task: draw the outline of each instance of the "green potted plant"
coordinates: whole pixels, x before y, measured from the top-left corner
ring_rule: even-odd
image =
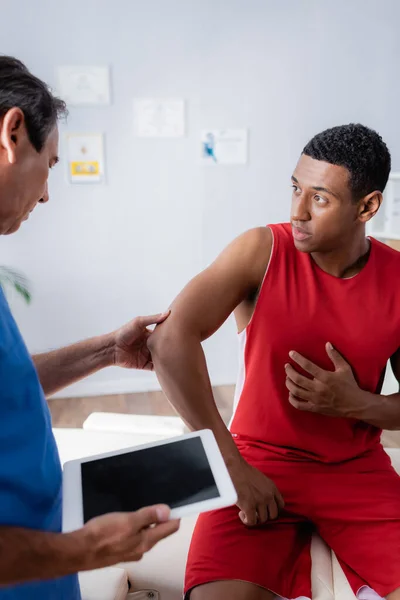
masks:
[[[24,299],[27,304],[29,304],[31,300],[31,294],[29,288],[29,284],[26,278],[22,274],[15,270],[4,266],[0,266],[0,285],[3,289],[8,286],[12,288]]]

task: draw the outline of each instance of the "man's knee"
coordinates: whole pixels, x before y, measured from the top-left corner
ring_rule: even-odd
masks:
[[[276,597],[272,592],[254,584],[246,582],[233,580],[235,581],[220,581],[203,584],[193,589],[189,596],[190,600],[226,600],[227,597],[231,600],[272,600]]]
[[[400,588],[399,588],[386,596],[387,600],[400,600]]]

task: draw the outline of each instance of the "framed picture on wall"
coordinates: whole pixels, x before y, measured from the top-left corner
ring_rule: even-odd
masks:
[[[379,239],[385,239],[400,240],[400,173],[391,173],[385,190],[383,195],[384,197],[382,205],[375,217],[368,223],[368,234]]]
[[[108,66],[61,66],[57,68],[58,84],[58,90],[61,97],[71,106],[102,106],[111,104],[110,77],[110,70]]]
[[[104,159],[103,136],[101,133],[81,134],[71,134],[66,135],[66,143],[68,171],[68,181],[71,183],[104,183]]]

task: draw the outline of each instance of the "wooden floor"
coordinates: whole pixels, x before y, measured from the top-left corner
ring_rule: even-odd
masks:
[[[148,392],[132,394],[107,396],[60,399],[49,399],[49,405],[52,416],[54,427],[81,427],[86,418],[93,412],[107,412],[164,416],[176,414],[162,392]],[[217,405],[226,424],[231,417],[233,404],[234,386],[220,386],[214,388],[214,395]],[[400,432],[384,432],[382,440],[385,447],[400,447]]]
[[[54,427],[81,427],[86,418],[93,412],[108,412],[134,414],[168,416],[177,414],[166,399],[163,392],[151,392],[93,397],[54,399],[49,399],[48,402],[52,416]],[[234,386],[221,386],[214,388],[214,397],[224,422],[228,422],[232,414]]]

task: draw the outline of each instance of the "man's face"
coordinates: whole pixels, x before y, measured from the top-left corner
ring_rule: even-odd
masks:
[[[351,234],[359,222],[359,204],[353,201],[349,185],[349,173],[346,168],[313,159],[303,154],[300,158],[292,177],[293,190],[291,212],[291,220],[294,242],[297,249],[306,252],[329,252],[338,248]]]
[[[0,170],[0,234],[10,234],[18,230],[23,221],[27,220],[30,214],[39,202],[47,202],[49,198],[48,191],[48,179],[49,171],[58,161],[58,144],[59,134],[56,126],[49,135],[41,151],[37,152],[30,142],[24,124],[17,121],[9,130],[9,136],[6,131],[2,131],[1,139]]]

